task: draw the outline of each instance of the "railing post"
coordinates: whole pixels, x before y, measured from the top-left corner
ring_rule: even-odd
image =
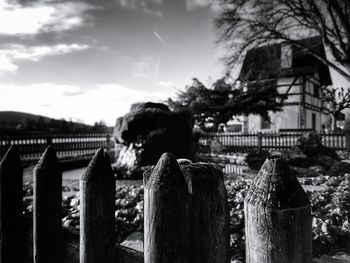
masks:
[[[62,255],[61,246],[62,210],[61,212],[62,200],[62,174],[57,159],[55,150],[50,145],[45,151],[35,168],[33,173],[34,185],[33,235],[34,263],[40,263],[55,262],[59,263]]]
[[[190,197],[185,179],[174,156],[165,152],[161,157],[149,178],[144,179],[145,186],[144,195],[144,263],[173,263],[177,262],[186,263],[190,263],[189,237],[190,209],[189,205]]]
[[[114,220],[115,210],[115,178],[111,168],[109,156],[103,149],[98,149],[90,163],[85,173],[80,180],[80,263],[106,263],[111,262],[114,251],[114,234],[115,224]]]
[[[312,239],[311,216],[311,208],[310,201],[296,178],[286,163],[280,159],[267,159],[260,170],[247,194],[244,204],[246,243],[246,263],[312,263]]]
[[[210,165],[201,163],[192,163],[186,159],[178,162],[172,154],[164,153],[154,169],[146,171],[144,175],[144,183],[145,187],[144,198],[144,249],[145,263],[176,262],[226,263],[230,262],[229,247],[229,215],[227,195],[223,180],[223,176],[221,172]]]
[[[258,150],[261,151],[262,149],[262,133],[263,132],[259,131],[257,133],[257,142]]]
[[[19,152],[17,146],[11,146],[0,163],[0,241],[0,262],[4,263],[21,262],[21,258],[23,254],[23,248],[24,242],[22,218],[23,196],[23,167],[19,156]]]

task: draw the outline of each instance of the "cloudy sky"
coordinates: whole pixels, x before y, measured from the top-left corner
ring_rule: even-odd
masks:
[[[189,84],[194,76],[205,82],[219,77],[223,74],[223,66],[219,58],[219,49],[215,44],[215,36],[212,21],[218,12],[217,8],[207,0],[112,0],[107,1],[77,0],[73,1],[65,0],[0,0],[0,110],[10,110],[23,111],[58,118],[68,118],[79,119],[87,123],[104,120],[110,125],[114,125],[116,118],[127,112],[131,103],[150,100],[155,101],[163,100],[175,94],[177,89],[184,89],[185,85]]]

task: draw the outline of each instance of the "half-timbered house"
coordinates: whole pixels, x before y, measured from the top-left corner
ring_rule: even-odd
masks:
[[[320,130],[323,123],[326,127],[330,117],[324,109],[325,105],[321,102],[321,87],[332,85],[332,81],[329,68],[307,52],[298,45],[290,45],[282,42],[265,46],[258,47],[248,51],[244,60],[239,77],[240,82],[248,84],[248,88],[253,88],[259,86],[273,85],[281,93],[287,94],[288,96],[284,103],[283,111],[277,112],[269,112],[267,116],[255,115],[251,114],[247,118],[245,130],[260,130],[269,129],[273,130],[286,129],[311,129]],[[321,57],[325,57],[326,55],[321,37],[313,37],[300,40],[298,43],[311,49]]]

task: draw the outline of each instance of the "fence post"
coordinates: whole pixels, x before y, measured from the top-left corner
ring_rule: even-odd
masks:
[[[203,163],[196,163],[180,162],[180,168],[184,175],[188,184],[191,197],[191,205],[190,212],[191,216],[190,233],[190,262],[213,263],[230,263],[230,245],[229,222],[229,212],[227,192],[224,183],[222,171],[215,169],[212,165]]]
[[[80,179],[80,263],[104,263],[111,262],[114,251],[114,234],[115,224],[114,220],[115,210],[115,178],[111,168],[109,156],[101,147],[96,152],[85,173]]]
[[[311,217],[311,210],[310,201],[296,178],[286,163],[280,159],[267,159],[260,170],[247,194],[244,204],[246,243],[246,263],[312,263],[312,240]]]
[[[19,149],[15,146],[11,146],[0,163],[0,241],[0,262],[4,263],[21,262],[21,257],[23,254],[23,245],[24,243],[22,218],[23,196],[23,170],[22,163],[19,156]]]
[[[61,248],[61,231],[62,225],[61,221],[62,215],[61,207],[62,199],[62,174],[57,159],[55,150],[50,145],[45,151],[35,168],[33,172],[34,188],[33,233],[34,263],[60,262],[62,253]]]
[[[145,233],[144,242],[145,263],[173,262],[230,263],[229,242],[229,214],[227,194],[224,184],[222,172],[211,165],[202,163],[192,163],[186,159],[178,162],[173,155],[166,153],[159,160],[156,168],[148,170],[144,173],[145,196],[144,221],[144,229]]]
[[[262,133],[263,132],[259,131],[257,133],[257,142],[258,150],[261,151],[262,149]]]
[[[189,205],[190,197],[185,179],[174,156],[165,152],[161,157],[149,178],[144,177],[145,186],[144,195],[144,263],[173,263],[177,262],[186,263],[190,263],[189,237],[190,209]]]

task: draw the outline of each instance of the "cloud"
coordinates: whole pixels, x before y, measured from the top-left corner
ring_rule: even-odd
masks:
[[[0,74],[1,76],[1,72],[13,72],[17,70],[18,66],[13,63],[12,64],[12,60],[4,56],[0,56]]]
[[[187,10],[191,11],[196,9],[205,8],[209,8],[213,10],[214,11],[220,11],[221,9],[219,1],[213,0],[186,0],[186,6]]]
[[[51,46],[26,46],[17,44],[7,45],[0,49],[0,72],[13,72],[17,70],[18,66],[16,65],[16,61],[23,60],[38,61],[44,57],[61,55],[74,52],[85,50],[89,48],[89,46],[84,44],[79,44],[73,43],[75,44],[58,44]]]
[[[171,88],[175,87],[174,83],[170,82],[168,82],[160,81],[153,85],[153,87],[158,88]]]
[[[166,43],[164,39],[163,39],[161,35],[160,37],[160,34],[156,31],[154,31],[154,34],[159,41],[163,44],[166,45]]]
[[[162,17],[162,13],[161,8],[163,5],[163,1],[161,0],[119,0],[120,5],[125,8],[127,8],[133,10],[140,10],[144,12],[146,14],[155,16],[160,17]]]
[[[135,62],[131,62],[132,65],[134,69],[132,75],[137,78],[157,78],[159,74],[160,63],[160,59],[154,57],[150,55],[145,55],[139,60]]]
[[[47,116],[55,118],[76,119],[81,119],[90,124],[100,120],[104,120],[110,125],[114,125],[117,117],[121,116],[128,112],[131,104],[136,102],[151,101],[157,102],[165,99],[169,96],[166,91],[164,93],[135,90],[127,88],[117,84],[100,84],[93,88],[87,89],[72,85],[59,85],[52,83],[41,83],[29,85],[19,85],[8,83],[0,83],[0,110],[9,110],[20,111]],[[78,93],[74,96],[70,96],[66,94],[73,91]]]
[[[0,34],[7,35],[32,35],[44,32],[60,32],[76,28],[82,26],[87,23],[88,18],[87,11],[96,8],[96,7],[86,3],[78,1],[72,2],[50,1],[35,1],[31,2],[31,5],[22,5],[15,1],[4,0],[0,0]]]

